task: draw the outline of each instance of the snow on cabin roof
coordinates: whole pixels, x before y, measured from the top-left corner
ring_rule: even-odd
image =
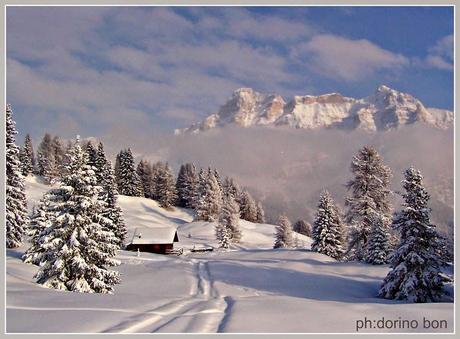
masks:
[[[171,244],[174,242],[178,242],[177,234],[177,230],[172,227],[161,227],[157,228],[136,228],[131,242],[133,244]]]

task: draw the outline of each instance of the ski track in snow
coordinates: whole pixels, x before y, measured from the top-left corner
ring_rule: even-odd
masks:
[[[190,296],[188,297],[177,299],[130,317],[126,319],[122,322],[103,331],[105,333],[142,333],[165,332],[177,332],[180,327],[181,332],[194,333],[214,333],[221,329],[223,319],[228,318],[227,312],[229,309],[227,302],[227,298],[219,295],[217,289],[215,289],[209,267],[209,262],[192,259],[195,269],[195,282],[191,288]]]

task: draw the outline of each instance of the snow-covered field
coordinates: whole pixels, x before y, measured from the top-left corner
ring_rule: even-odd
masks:
[[[28,245],[7,251],[7,299],[7,332],[75,332],[79,333],[98,332],[172,332],[176,333],[217,332],[323,332],[354,333],[361,324],[360,332],[453,332],[453,303],[409,304],[376,298],[377,291],[388,270],[388,266],[374,266],[357,263],[340,263],[326,256],[311,252],[306,249],[289,250],[271,250],[275,226],[266,224],[262,225],[241,221],[243,236],[241,244],[227,251],[216,251],[198,254],[188,251],[195,245],[215,245],[213,224],[192,221],[191,211],[178,209],[172,212],[159,208],[156,202],[148,199],[121,196],[119,202],[124,212],[128,230],[128,241],[136,227],[178,227],[179,242],[174,247],[184,247],[184,256],[166,256],[154,254],[120,251],[118,258],[123,263],[116,268],[122,274],[122,283],[116,286],[114,295],[85,294],[57,291],[44,288],[34,282],[33,277],[36,267],[22,263],[20,257]],[[28,204],[30,208],[48,188],[33,178],[27,178]],[[436,329],[424,328],[424,318],[431,320],[447,320],[447,328]],[[310,238],[298,235],[298,244],[306,248],[310,246]],[[417,321],[417,328],[401,328],[402,320]],[[386,321],[387,329],[369,328],[378,326],[382,319]],[[366,319],[369,327],[363,328]]]

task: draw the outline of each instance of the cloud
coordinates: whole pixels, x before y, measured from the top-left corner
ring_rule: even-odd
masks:
[[[384,49],[369,41],[364,39],[358,40],[353,40],[334,35],[326,34],[321,34],[315,36],[309,41],[294,48],[292,52],[294,57],[308,66],[312,70],[334,79],[338,78],[347,81],[357,81],[369,76],[382,69],[393,71],[409,64],[409,60],[401,54],[397,54]]]
[[[73,127],[90,128],[90,120],[101,131],[109,130],[121,121],[130,126],[148,129],[185,127],[190,123],[217,111],[234,90],[240,87],[252,87],[261,92],[277,92],[284,96],[315,91],[316,81],[324,77],[356,82],[381,70],[398,70],[407,63],[407,58],[384,49],[366,40],[353,40],[321,33],[307,20],[304,9],[294,12],[285,8],[277,12],[235,7],[10,7],[7,10],[7,80],[8,100],[22,109],[23,113],[42,112],[42,131],[52,126],[58,114],[71,114]],[[429,61],[439,68],[448,68],[446,39],[433,46]],[[29,125],[27,119],[22,119],[25,123],[24,130],[40,127]]]
[[[245,9],[241,9],[236,11],[226,11],[224,17],[227,23],[224,27],[229,35],[234,37],[247,39],[248,38],[253,38],[261,40],[290,41],[295,41],[304,38],[313,34],[314,30],[307,22],[293,19],[270,15],[254,14]]]
[[[428,54],[424,61],[424,66],[436,68],[442,70],[453,71],[453,60],[454,44],[453,35],[448,35],[438,40],[428,51]]]
[[[438,55],[428,55],[425,60],[426,64],[429,66],[442,70],[453,70],[453,65],[452,63],[447,61],[442,57]]]
[[[450,34],[438,40],[434,46],[430,48],[430,54],[443,56],[450,60],[454,59],[453,58],[454,39],[452,34]]]
[[[164,7],[115,9],[111,8],[21,8],[8,11],[8,100],[33,110],[73,112],[75,121],[84,121],[93,115],[97,125],[104,129],[109,128],[118,112],[130,122],[134,118],[125,112],[143,112],[144,123],[159,118],[162,124],[187,124],[191,121],[196,121],[218,109],[225,99],[238,87],[256,87],[260,90],[275,91],[282,88],[284,83],[293,81],[299,76],[286,70],[286,61],[281,52],[267,44],[255,45],[250,41],[236,38],[240,33],[234,23],[237,18],[243,19],[250,35],[264,40],[265,30],[271,26],[285,29],[292,28],[292,36],[303,36],[302,27],[285,19],[278,19],[274,16],[253,16],[249,11],[237,8],[211,12],[199,11],[200,16],[193,20],[173,9]],[[209,30],[209,23],[214,19],[221,24],[220,30]],[[52,123],[44,121],[43,126]],[[187,111],[190,118],[184,117]],[[49,120],[55,117],[50,113]]]

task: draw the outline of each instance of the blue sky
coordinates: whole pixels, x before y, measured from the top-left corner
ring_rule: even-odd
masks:
[[[27,131],[37,139],[47,130],[67,138],[75,135],[103,137],[116,134],[125,137],[184,127],[214,112],[238,87],[252,87],[258,91],[279,93],[287,100],[294,95],[320,94],[336,91],[348,96],[361,97],[369,96],[380,83],[416,96],[428,107],[453,109],[453,9],[449,7],[157,7],[10,7],[7,12],[7,100],[13,105],[21,139]]]

